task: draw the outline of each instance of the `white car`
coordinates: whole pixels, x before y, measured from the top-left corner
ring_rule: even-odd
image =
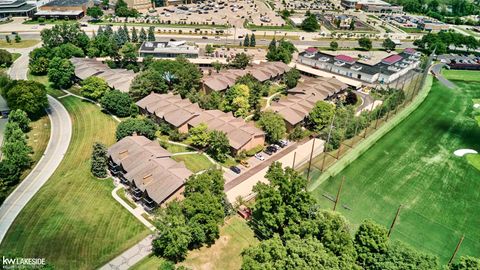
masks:
[[[255,153],[255,158],[256,158],[261,161],[265,160],[265,158],[262,154],[258,153],[256,155]]]

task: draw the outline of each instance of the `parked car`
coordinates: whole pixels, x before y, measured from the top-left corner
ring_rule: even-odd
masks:
[[[271,155],[275,152],[271,150],[273,149],[267,147],[264,151],[264,153],[268,155]]]
[[[202,39],[208,39],[208,37],[204,36],[202,36]]]
[[[269,146],[265,149],[273,153],[275,153],[279,150],[277,148],[271,145]]]
[[[241,169],[239,167],[235,166],[231,166],[230,169],[237,174],[240,174],[241,173]]]
[[[257,153],[256,155],[255,153],[255,158],[256,158],[261,161],[265,160],[265,158],[261,153]]]
[[[283,148],[287,146],[288,145],[288,141],[286,140],[280,140],[278,143],[279,146]]]
[[[275,152],[281,149],[281,147],[280,146],[276,144],[271,144],[273,145],[269,145],[274,148],[275,148],[276,151]]]
[[[240,163],[242,165],[247,168],[250,168],[250,164],[246,161],[245,160],[241,160]]]

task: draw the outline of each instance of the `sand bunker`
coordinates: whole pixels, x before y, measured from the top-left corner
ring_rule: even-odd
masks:
[[[459,149],[454,152],[454,155],[461,157],[462,157],[467,154],[477,154],[478,152],[472,149]]]

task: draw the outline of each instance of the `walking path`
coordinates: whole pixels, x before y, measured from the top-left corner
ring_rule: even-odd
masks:
[[[149,235],[144,239],[137,244],[132,247],[121,254],[99,269],[102,270],[111,270],[109,269],[127,270],[128,269],[152,253],[152,242],[154,238],[154,235]]]
[[[131,213],[141,222],[152,231],[154,231],[155,227],[141,215],[143,214],[144,212],[141,207],[137,205],[135,209],[131,207],[123,199],[118,196],[117,191],[123,188],[121,184],[117,183],[116,182],[117,187],[113,189],[111,193],[115,200],[117,201],[125,208]]]
[[[68,112],[60,102],[52,97],[48,96],[50,107],[46,110],[51,122],[51,132],[49,141],[46,149],[42,157],[35,167],[30,173],[7,198],[0,207],[0,243],[13,222],[22,209],[46,182],[54,172],[62,160],[69,146],[72,133],[72,124]],[[26,79],[28,67],[28,55],[29,51],[25,50],[22,55],[12,66],[9,71],[10,75],[13,79]],[[33,50],[34,46],[28,49]]]
[[[445,86],[451,89],[455,89],[456,87],[456,85],[447,79],[443,77],[443,76],[441,73],[442,68],[446,65],[442,63],[440,63],[432,66],[431,70],[435,77]]]

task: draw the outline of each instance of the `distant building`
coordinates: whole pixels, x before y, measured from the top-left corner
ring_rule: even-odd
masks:
[[[390,83],[396,80],[400,77],[404,75],[409,71],[419,66],[421,54],[413,49],[405,49],[402,53],[391,55],[383,59],[379,62],[375,64],[367,64],[349,56],[343,55],[338,55],[336,56],[320,52],[314,48],[309,48],[300,54],[299,55],[298,62],[312,67],[332,73],[338,74],[358,80],[370,83]]]
[[[349,86],[334,78],[328,78],[323,77],[319,78],[308,78],[301,82],[299,82],[297,86],[291,89],[287,90],[287,96],[282,98],[277,102],[273,102],[269,108],[269,109],[281,115],[285,122],[288,131],[292,130],[298,125],[302,124],[313,108],[318,101],[329,100],[336,97],[340,93],[346,90]]]
[[[434,32],[445,31],[449,29],[450,28],[449,25],[442,22],[430,20],[423,20],[417,24],[417,28],[418,28],[425,31]]]
[[[183,56],[187,58],[198,58],[199,54],[199,47],[192,45],[187,45],[185,41],[173,41],[165,42],[147,41],[143,42],[139,50],[140,57],[152,56],[156,58],[175,58],[178,56]]]
[[[280,79],[283,75],[285,73],[290,70],[289,66],[282,62],[263,62],[259,64],[254,64],[248,67],[244,70],[240,69],[225,69],[218,72],[214,72],[211,74],[204,77],[202,81],[202,87],[204,92],[209,93],[213,91],[220,92],[224,91],[233,85],[234,85],[237,79],[247,74],[251,74],[254,78],[261,82],[264,82],[268,80],[273,81]]]
[[[391,4],[381,0],[359,0],[356,5],[355,7],[356,9],[360,9],[366,12],[381,13],[402,13],[403,11],[403,7],[401,6],[391,5]],[[342,2],[344,1],[346,0],[342,0]]]
[[[80,58],[72,58],[71,61],[75,68],[75,75],[78,79],[83,80],[91,76],[95,76],[104,79],[110,87],[118,90],[122,92],[128,92],[131,84],[136,75],[133,71],[124,69],[111,69],[105,64],[101,62],[94,59]]]
[[[332,24],[340,29],[346,29],[350,28],[350,26],[353,20],[353,18],[349,16],[345,15],[339,15],[337,16],[332,16],[332,20],[331,22]]]
[[[129,8],[133,8],[139,10],[147,10],[153,7],[152,2],[153,1],[147,0],[125,0],[126,3]]]
[[[357,4],[358,0],[341,0],[341,4],[344,8],[349,9],[355,9]]]
[[[35,5],[33,4],[28,4],[27,5],[26,0],[1,0],[0,3],[0,18],[13,17],[17,16],[26,17],[32,17],[34,13],[35,13],[37,9]]]
[[[53,0],[38,8],[38,12],[35,13],[34,16],[36,18],[42,17],[47,18],[53,18],[74,19],[78,19],[86,15],[86,12],[88,8],[93,6],[94,4],[92,0]]]

